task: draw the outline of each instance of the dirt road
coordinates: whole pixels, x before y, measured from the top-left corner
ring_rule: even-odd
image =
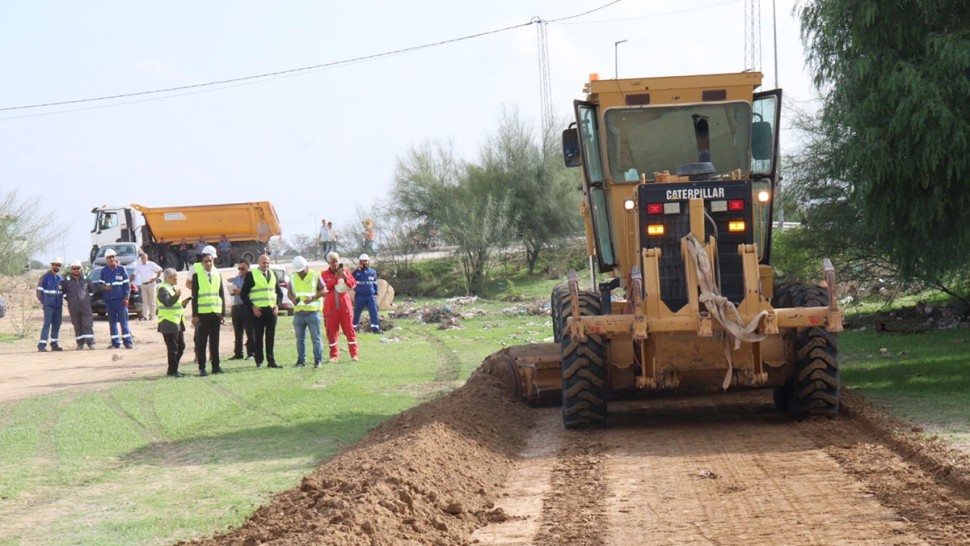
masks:
[[[413,409],[379,426],[360,444],[320,466],[298,488],[279,494],[237,531],[198,542],[205,544],[425,544],[548,545],[713,544],[787,545],[870,544],[875,545],[970,544],[970,467],[966,455],[897,427],[852,396],[839,419],[796,423],[772,407],[770,392],[755,391],[613,403],[607,429],[565,432],[557,408],[529,409],[507,397],[500,358],[493,358],[458,391]]]

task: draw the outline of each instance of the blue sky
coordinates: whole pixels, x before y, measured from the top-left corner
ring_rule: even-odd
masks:
[[[460,156],[472,160],[504,109],[514,109],[538,125],[539,91],[536,26],[531,25],[472,39],[281,78],[171,93],[52,107],[0,111],[0,189],[16,188],[24,196],[38,196],[67,231],[52,247],[36,250],[37,259],[55,253],[69,260],[86,258],[90,245],[91,208],[103,204],[161,206],[268,200],[275,204],[286,236],[313,232],[321,217],[332,218],[339,229],[389,193],[397,157],[426,140],[451,141]],[[0,108],[92,98],[198,84],[354,59],[529,23],[535,17],[551,21],[610,4],[610,0],[456,2],[452,1],[210,1],[61,1],[7,2],[0,14]],[[591,72],[628,77],[740,71],[744,69],[744,0],[619,1],[591,14],[546,25],[553,105],[557,115],[566,117]],[[805,101],[812,97],[792,1],[777,1],[779,82],[788,97]],[[774,86],[771,2],[762,1],[762,65],[767,89]]]

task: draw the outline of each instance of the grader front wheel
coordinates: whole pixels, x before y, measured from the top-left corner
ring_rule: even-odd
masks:
[[[562,412],[564,427],[571,429],[587,426],[603,426],[607,421],[607,370],[605,337],[597,335],[588,335],[582,340],[574,339],[566,326],[568,318],[573,315],[573,305],[568,291],[560,301],[561,322],[560,327],[561,341],[562,397],[563,401]],[[580,292],[579,299],[579,316],[595,316],[601,314],[600,301],[597,294],[590,292]]]
[[[793,375],[791,379],[791,396],[788,408],[794,418],[799,420],[812,416],[835,417],[839,410],[840,400],[839,354],[835,335],[822,328],[815,327],[806,329],[798,333],[796,344],[796,358]],[[818,286],[798,286],[793,289],[793,302],[795,307],[816,307],[828,305],[828,291]]]

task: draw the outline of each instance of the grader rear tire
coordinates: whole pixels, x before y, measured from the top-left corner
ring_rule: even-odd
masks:
[[[561,300],[561,316],[560,331],[561,335],[562,397],[563,401],[562,412],[564,426],[568,429],[605,425],[607,418],[607,405],[608,383],[605,338],[599,335],[587,335],[585,341],[573,340],[566,327],[566,321],[573,313],[572,301],[567,292]],[[590,292],[581,292],[579,299],[579,316],[595,316],[601,314],[601,304],[597,294]]]
[[[814,416],[836,417],[839,409],[840,401],[839,355],[835,335],[822,328],[806,328],[797,334],[795,345],[795,363],[790,387],[789,410],[794,419],[799,420]],[[797,286],[792,289],[793,303],[795,307],[815,307],[828,305],[828,291],[818,286]]]
[[[553,290],[551,296],[551,316],[553,328],[554,343],[560,343],[562,339],[562,306],[563,298],[569,298],[568,286],[564,285],[558,285]]]

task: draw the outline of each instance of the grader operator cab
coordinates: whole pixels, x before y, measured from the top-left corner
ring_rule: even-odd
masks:
[[[835,416],[839,407],[839,372],[835,333],[842,331],[842,314],[836,302],[834,268],[824,260],[824,286],[798,285],[774,286],[770,263],[773,195],[777,179],[778,136],[781,90],[755,93],[762,83],[761,73],[605,80],[589,79],[586,101],[575,101],[576,122],[562,134],[565,164],[583,167],[581,214],[585,220],[591,289],[580,289],[578,275],[571,270],[567,284],[554,288],[551,300],[555,344],[512,348],[509,361],[517,394],[530,405],[561,400],[565,427],[605,425],[609,401],[637,391],[726,389],[748,387],[773,387],[775,404],[798,420],[812,415]],[[594,267],[613,278],[596,285]]]

